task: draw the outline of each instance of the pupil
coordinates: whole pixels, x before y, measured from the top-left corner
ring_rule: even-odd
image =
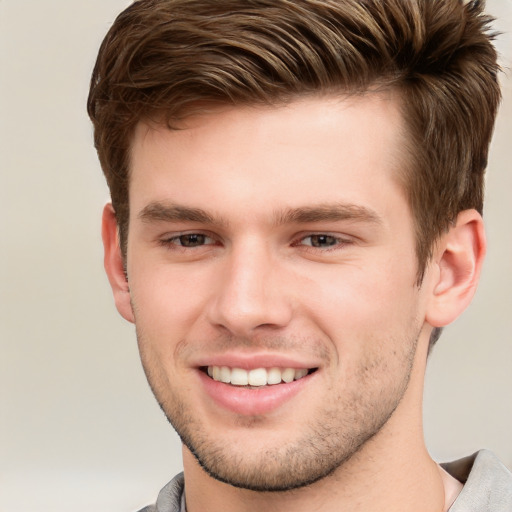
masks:
[[[314,247],[331,246],[335,244],[335,240],[334,237],[327,235],[316,235],[312,237],[312,244]]]
[[[190,235],[184,235],[180,237],[180,241],[181,245],[188,247],[196,246],[198,245],[202,245],[204,242],[204,235],[197,234],[194,234]]]

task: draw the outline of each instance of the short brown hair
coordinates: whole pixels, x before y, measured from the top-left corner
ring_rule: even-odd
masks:
[[[289,101],[301,95],[364,92],[374,87],[391,87],[399,91],[409,137],[410,168],[404,171],[404,184],[415,221],[419,283],[431,256],[433,244],[463,210],[473,208],[483,212],[483,177],[500,94],[497,75],[499,69],[490,31],[491,18],[483,13],[484,1],[433,0],[138,0],[120,14],[102,43],[92,77],[87,110],[94,124],[95,143],[110,190],[119,228],[122,251],[126,255],[129,209],[128,195],[131,139],[136,125],[141,120],[164,116],[169,123],[190,114],[200,102],[271,105]]]

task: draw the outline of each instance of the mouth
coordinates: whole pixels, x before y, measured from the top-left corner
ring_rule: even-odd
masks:
[[[215,381],[239,387],[252,388],[261,388],[267,386],[273,386],[285,383],[290,383],[301,379],[317,371],[318,368],[281,368],[277,367],[265,368],[264,367],[247,370],[242,368],[223,366],[206,366],[199,369]]]

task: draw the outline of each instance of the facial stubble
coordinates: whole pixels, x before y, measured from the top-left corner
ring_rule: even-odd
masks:
[[[389,346],[402,347],[400,354],[395,354],[397,369],[396,375],[389,375],[388,359],[379,357],[363,362],[357,370],[356,385],[325,390],[333,398],[325,401],[326,406],[321,410],[312,412],[307,422],[302,422],[300,435],[284,444],[265,446],[265,429],[257,430],[265,424],[265,417],[242,418],[237,427],[251,429],[251,435],[256,436],[261,433],[261,449],[256,453],[247,453],[244,447],[236,447],[229,435],[213,436],[208,432],[205,419],[200,416],[180,393],[179,385],[172,382],[165,370],[161,360],[149,350],[150,344],[138,328],[137,337],[143,365],[148,382],[163,412],[186,446],[206,473],[217,480],[240,488],[262,492],[282,492],[307,486],[332,474],[345,464],[382,430],[393,414],[405,394],[410,380],[420,330],[417,326],[401,341],[389,340]]]

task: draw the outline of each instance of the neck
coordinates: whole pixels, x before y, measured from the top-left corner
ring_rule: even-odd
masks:
[[[386,425],[354,455],[331,475],[305,488],[283,492],[258,492],[239,489],[218,481],[207,475],[188,450],[184,447],[184,468],[185,472],[187,512],[254,512],[264,510],[268,512],[281,512],[288,509],[297,512],[309,512],[316,509],[325,512],[348,510],[355,512],[404,512],[412,510],[416,512],[442,512],[447,510],[449,497],[444,488],[450,483],[439,467],[429,456],[423,441],[421,397],[423,393],[423,382],[426,351],[418,350],[417,358],[425,358],[420,366],[424,370],[413,373],[408,389],[398,407]]]

